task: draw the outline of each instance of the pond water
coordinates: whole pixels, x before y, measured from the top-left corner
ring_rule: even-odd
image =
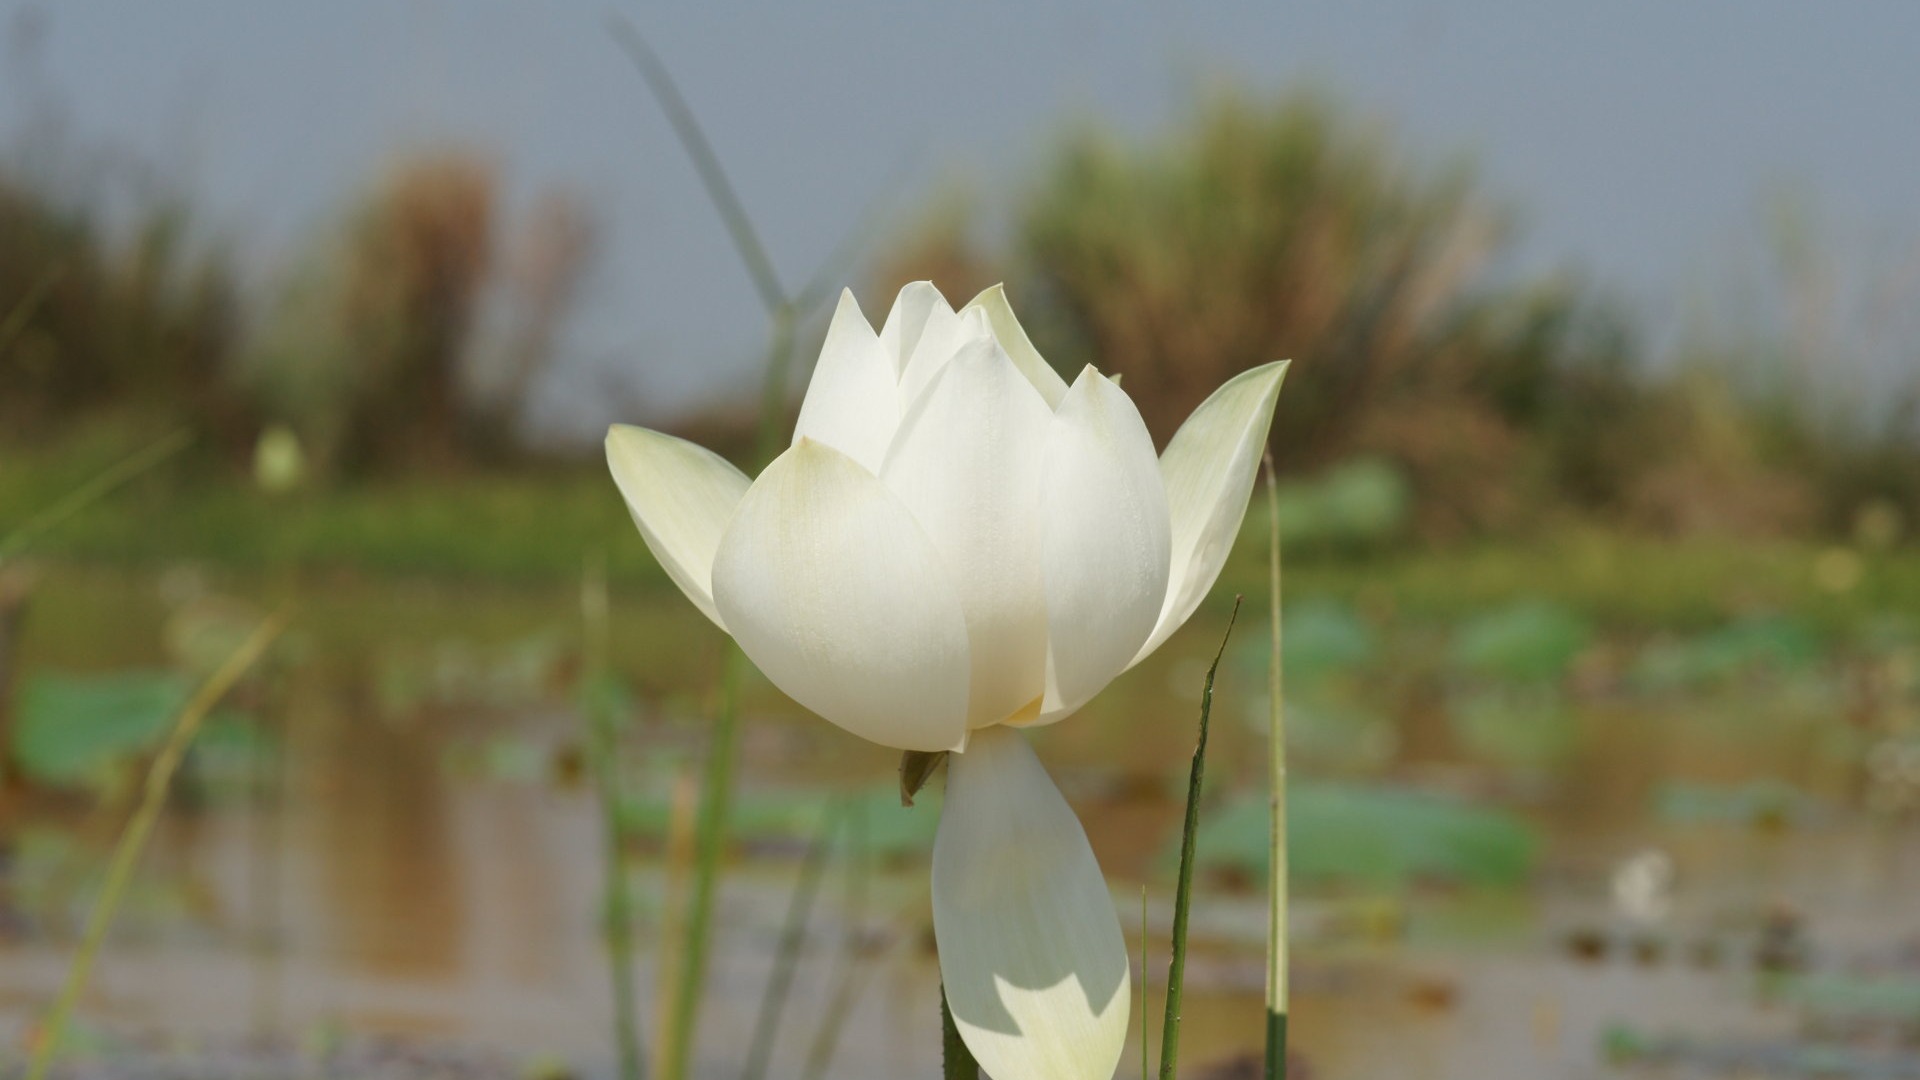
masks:
[[[1339,634],[1302,622],[1296,686],[1297,862],[1293,1030],[1304,1074],[1314,1077],[1920,1076],[1920,838],[1901,802],[1915,705],[1907,654],[1827,650],[1804,662],[1773,653],[1702,679],[1648,677],[1686,644],[1580,633],[1562,667],[1488,664],[1457,632],[1355,619],[1372,639],[1340,661]],[[197,1054],[271,1032],[319,1056],[341,1038],[383,1035],[494,1051],[523,1069],[560,1061],[587,1075],[611,1075],[609,983],[599,936],[601,817],[581,761],[575,600],[569,589],[341,580],[254,587],[299,597],[295,628],[266,678],[236,699],[276,750],[189,769],[99,965],[73,1043],[80,1062],[136,1053]],[[938,1010],[922,844],[937,813],[937,794],[906,810],[887,797],[894,761],[796,710],[757,681],[747,688],[735,842],[724,879],[696,1073],[737,1076],[808,835],[832,798],[863,823],[860,873],[835,846],[770,1075],[800,1076],[839,1000],[849,1002],[826,1076],[933,1075]],[[1159,656],[1035,744],[1087,825],[1136,950],[1146,885],[1150,1025],[1157,1045],[1177,824],[1204,663],[1225,623],[1212,607]],[[1264,908],[1244,809],[1261,798],[1264,642],[1252,608],[1218,687],[1206,843],[1181,1044],[1191,1075],[1252,1075],[1261,1040]],[[723,641],[665,595],[617,595],[612,645],[630,695],[622,771],[631,792],[644,1034],[655,1037],[677,847]],[[0,916],[0,1060],[19,1049],[64,971],[104,852],[127,812],[123,793],[38,789],[10,805]],[[28,623],[22,671],[80,673],[193,667],[196,644],[252,617],[243,586],[208,575],[55,567],[44,577]],[[1553,628],[1510,614],[1526,642],[1553,637]]]

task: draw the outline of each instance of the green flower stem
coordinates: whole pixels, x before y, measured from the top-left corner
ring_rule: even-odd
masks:
[[[957,1029],[942,984],[941,996],[943,1080],[979,1080],[979,1067]]]

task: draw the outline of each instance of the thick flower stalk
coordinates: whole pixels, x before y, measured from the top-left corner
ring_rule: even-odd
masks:
[[[1083,829],[1018,730],[1066,718],[1185,623],[1219,574],[1244,515],[1285,368],[1275,363],[1236,376],[1201,405],[1159,456],[1130,397],[1090,365],[1069,385],[1038,355],[996,286],[956,313],[930,283],[906,286],[876,334],[849,292],[840,297],[789,448],[753,480],[699,445],[636,427],[614,426],[606,439],[611,470],[647,544],[680,589],[793,700],[860,737],[901,750],[954,751],[933,858],[933,914],[943,980],[957,1027],[976,1059],[997,1080],[1111,1078],[1127,1029],[1130,971],[1116,912]]]

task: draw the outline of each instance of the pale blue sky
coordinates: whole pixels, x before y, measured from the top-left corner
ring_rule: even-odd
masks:
[[[1818,4],[1797,0],[1487,0],[1120,5],[1096,0],[1030,5],[469,3],[393,0],[104,2],[48,5],[36,73],[11,56],[0,89],[0,123],[13,130],[35,101],[57,101],[75,135],[131,147],[193,192],[211,222],[269,267],[394,152],[423,142],[458,141],[496,151],[518,199],[554,182],[574,188],[596,205],[608,227],[602,263],[570,344],[569,375],[547,405],[548,418],[588,427],[607,420],[600,379],[630,380],[646,410],[657,414],[749,376],[763,325],[751,290],[658,111],[602,27],[609,10],[624,10],[645,28],[681,80],[790,279],[809,272],[877,196],[908,210],[957,172],[984,195],[1025,178],[1050,132],[1089,113],[1141,132],[1179,115],[1194,89],[1223,73],[1262,88],[1313,80],[1390,125],[1427,154],[1473,153],[1490,185],[1523,211],[1527,263],[1581,265],[1656,312],[1727,271],[1768,192],[1790,186],[1810,199],[1841,235],[1914,235],[1920,173],[1920,5],[1907,0]],[[26,5],[0,0],[11,25]]]

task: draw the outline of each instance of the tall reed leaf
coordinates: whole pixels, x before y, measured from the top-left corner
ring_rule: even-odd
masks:
[[[1221,644],[1207,671],[1203,689],[1196,745],[1191,764],[1185,811],[1175,904],[1159,1074],[1160,1080],[1171,1080],[1176,1075],[1188,925],[1196,849],[1196,838],[1209,730],[1211,705],[1217,671],[1238,614],[1242,597],[1236,597]]]

